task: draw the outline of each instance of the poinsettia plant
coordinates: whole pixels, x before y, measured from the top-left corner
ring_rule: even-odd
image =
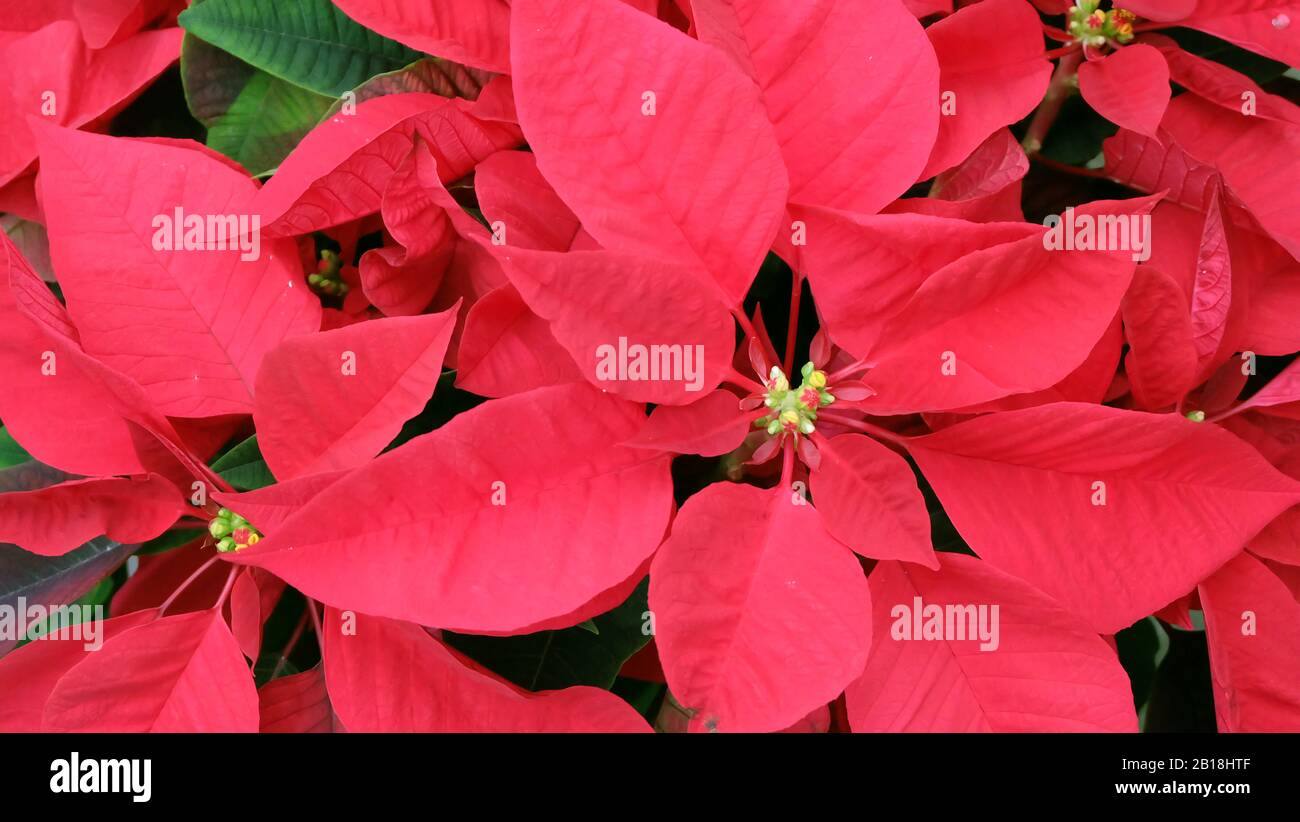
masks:
[[[973,731],[1300,730],[1300,207],[1300,4],[1289,0],[796,0],[461,0],[455,4],[331,0],[4,0],[0,44],[9,127],[1,131],[0,423],[0,661],[0,731]]]

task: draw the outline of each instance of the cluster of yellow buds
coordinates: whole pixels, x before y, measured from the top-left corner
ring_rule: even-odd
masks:
[[[801,370],[802,382],[798,387],[792,389],[788,379],[779,366],[773,366],[765,383],[766,391],[763,404],[771,411],[754,422],[755,427],[763,428],[772,436],[782,432],[808,435],[814,432],[818,409],[831,404],[836,399],[827,389],[827,376],[823,371],[816,369],[812,362],[807,362]]]
[[[350,286],[340,278],[341,261],[337,253],[331,250],[321,250],[317,271],[308,276],[308,283],[315,291],[331,296],[343,297],[349,292]]]
[[[216,546],[218,551],[223,553],[241,550],[256,544],[261,540],[262,536],[245,518],[223,507],[210,522],[208,528],[210,535],[217,540]]]
[[[1137,17],[1132,12],[1122,9],[1103,11],[1099,9],[1100,0],[1079,0],[1067,12],[1069,33],[1082,45],[1097,48],[1107,45],[1125,45],[1134,39],[1134,23]]]

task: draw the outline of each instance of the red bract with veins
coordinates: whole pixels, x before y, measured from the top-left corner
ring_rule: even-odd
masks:
[[[16,15],[0,39],[0,63],[33,67],[7,104],[15,127],[0,145],[0,208],[6,212],[0,304],[0,459],[0,558],[35,580],[41,604],[109,605],[102,646],[0,634],[0,729],[27,731],[648,731],[764,732],[1208,730],[1169,710],[1171,688],[1205,692],[1220,731],[1300,730],[1297,508],[1300,503],[1300,336],[1299,107],[1285,64],[1300,60],[1294,2],[970,2],[487,0],[419,7],[369,0],[310,0],[300,16],[246,11],[276,49],[252,49],[230,34],[232,0],[182,5],[144,0]],[[1151,676],[1163,661],[1133,656],[1164,641],[1205,657],[1211,683]],[[177,88],[147,85],[184,51]]]

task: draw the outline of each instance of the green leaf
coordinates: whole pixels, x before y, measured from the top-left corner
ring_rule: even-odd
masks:
[[[16,442],[4,427],[0,427],[0,469],[8,468],[32,460],[31,456]]]
[[[591,620],[598,633],[580,625],[564,629],[510,637],[494,637],[460,634],[444,631],[443,637],[446,642],[510,681],[531,691],[552,690],[580,684],[610,689],[623,664],[650,641],[650,635],[643,630],[649,578],[641,582],[628,600],[613,610]]]
[[[188,33],[182,45],[181,70],[188,104],[193,115],[208,129],[207,145],[239,163],[256,177],[271,173],[321,119],[335,100],[292,84],[254,67]]]
[[[274,484],[276,481],[260,452],[255,434],[228,451],[215,461],[211,467],[234,488],[241,491],[253,490]]]
[[[456,371],[445,371],[440,376],[433,395],[421,413],[407,421],[393,441],[385,448],[385,452],[395,449],[416,437],[430,432],[444,425],[457,415],[483,403],[486,399],[461,390],[455,386]]]
[[[188,32],[289,83],[335,98],[377,74],[399,69],[422,57],[419,53],[356,24],[328,0],[205,0],[181,13],[179,22]]]
[[[290,661],[286,660],[281,662],[279,650],[263,649],[253,669],[255,684],[258,688],[273,680],[300,673],[300,670]]]
[[[141,545],[136,552],[137,555],[147,555],[163,553],[185,545],[202,536],[207,532],[203,529],[174,529],[167,532]]]
[[[1149,699],[1156,672],[1168,653],[1170,645],[1169,636],[1155,617],[1147,617],[1141,621],[1115,635],[1119,658],[1130,679],[1136,709],[1140,712],[1144,709]]]
[[[1101,153],[1104,140],[1114,135],[1119,129],[1089,107],[1077,94],[1066,101],[1057,122],[1046,138],[1042,151],[1047,158],[1069,165],[1084,167]]]

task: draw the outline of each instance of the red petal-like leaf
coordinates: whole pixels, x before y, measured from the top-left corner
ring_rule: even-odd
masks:
[[[10,652],[0,659],[0,689],[6,696],[0,701],[0,733],[34,733],[42,730],[42,717],[46,701],[59,679],[73,666],[98,650],[97,643],[106,641],[125,631],[152,620],[155,614],[151,610],[132,613],[102,622],[96,627],[97,635],[93,638],[85,634],[81,639],[71,636],[59,636],[31,642]]]
[[[1300,125],[1230,112],[1193,94],[1182,94],[1171,103],[1163,126],[1182,148],[1201,163],[1214,166],[1221,172],[1228,187],[1246,206],[1265,229],[1294,256],[1300,257],[1300,211],[1293,207],[1293,194],[1300,181]]]
[[[44,730],[57,731],[133,733],[146,732],[256,732],[258,728],[258,700],[253,678],[234,639],[219,612],[210,610],[163,618],[117,635],[68,671],[54,688],[44,709]]]
[[[752,428],[751,422],[758,414],[741,412],[737,395],[719,388],[687,406],[660,406],[653,411],[645,425],[638,434],[626,443],[631,446],[657,449],[686,454],[696,454],[707,457],[719,456],[737,449]]]
[[[573,359],[551,332],[550,324],[531,310],[513,285],[506,284],[492,291],[477,301],[467,314],[457,359],[456,385],[464,390],[487,397],[501,397],[549,385],[581,381],[584,377]]]
[[[1169,65],[1159,50],[1150,45],[1136,43],[1125,47],[1103,58],[1086,61],[1078,69],[1079,89],[1085,101],[1102,116],[1119,126],[1154,138],[1171,97]]]
[[[899,0],[875,0],[868,9],[848,0],[824,0],[790,6],[755,0],[691,0],[699,38],[726,51],[758,83],[789,173],[791,201],[873,214],[914,183],[930,154],[938,124],[939,66],[922,28]]]
[[[932,274],[884,328],[878,345],[870,350],[876,364],[869,381],[879,393],[862,406],[876,413],[943,410],[971,405],[1007,395],[1037,391],[1058,383],[1084,362],[1115,317],[1132,276],[1139,242],[1152,243],[1147,231],[1130,225],[1151,209],[1157,197],[1132,200],[1094,202],[1075,210],[1073,221],[1093,220],[1098,235],[1104,231],[1099,216],[1119,215],[1130,250],[1082,251],[1050,248],[1049,237],[1039,233],[1024,239],[970,254]],[[1073,229],[1064,221],[1057,229],[1067,234]]]
[[[420,51],[472,66],[498,72],[509,72],[509,30],[510,4],[505,0],[457,0],[456,4],[436,3],[412,3],[407,0],[334,0],[335,4],[349,17],[368,28]]]
[[[384,191],[391,177],[410,154],[416,135],[429,147],[437,163],[439,177],[444,183],[462,177],[474,168],[475,164],[495,152],[519,144],[519,129],[506,124],[482,121],[471,114],[472,103],[433,94],[413,93],[379,96],[358,104],[353,114],[338,113],[307,134],[258,194],[256,204],[265,234],[271,237],[311,233],[380,211]]]
[[[1300,484],[1275,471],[1254,449],[1218,426],[1193,423],[1175,415],[1147,414],[1087,404],[1063,403],[979,417],[907,443],[910,451],[964,538],[979,555],[998,568],[1027,580],[1079,615],[1098,632],[1115,633],[1187,592],[1239,551],[1273,517],[1300,501]],[[1009,529],[1005,517],[1016,511],[1023,513]]]
[[[260,733],[329,733],[343,731],[342,725],[334,713],[327,689],[323,664],[319,664],[308,671],[279,678],[267,683],[259,691]]]
[[[142,33],[102,50],[86,49],[76,23],[63,19],[6,45],[0,45],[0,71],[8,79],[0,96],[0,109],[6,113],[6,127],[0,131],[0,186],[22,175],[37,157],[37,143],[26,116],[38,117],[44,122],[76,128],[84,127],[125,104],[179,57],[183,32],[177,28]]]
[[[786,202],[787,180],[778,145],[754,84],[722,53],[616,0],[573,3],[566,0],[518,0],[512,4],[512,68],[520,122],[542,173],[604,248],[685,261],[714,277],[728,305],[740,302],[773,239]]]
[[[1175,405],[1193,387],[1197,363],[1197,353],[1192,341],[1192,317],[1183,289],[1168,276],[1153,266],[1143,265],[1137,267],[1130,289],[1123,302],[1123,314],[1129,350],[1125,358],[1125,368],[1135,400],[1140,408],[1157,411]]]
[[[733,317],[711,287],[689,266],[653,258],[602,251],[559,253],[509,250],[502,257],[507,275],[532,309],[550,322],[551,331],[577,364],[582,376],[596,386],[632,400],[677,405],[693,402],[718,385],[732,362],[735,332]]]
[[[869,576],[875,629],[871,654],[864,675],[845,690],[850,723],[855,732],[1052,732],[1137,731],[1137,722],[1129,680],[1113,650],[1084,622],[1035,588],[977,559],[944,553],[941,570],[933,571],[896,562],[880,563]]]
[[[381,210],[385,227],[397,245],[367,251],[359,260],[359,273],[365,297],[387,316],[402,316],[418,314],[427,308],[436,293],[446,267],[454,253],[458,236],[444,208],[456,206],[442,187],[436,161],[424,142],[417,138],[411,152],[389,179],[383,195]]]
[[[940,118],[938,139],[921,178],[930,177],[960,163],[995,130],[1019,121],[1041,103],[1053,65],[1045,58],[1040,18],[1025,0],[987,0],[967,6],[926,29],[940,64]]]
[[[1218,729],[1223,733],[1300,731],[1300,605],[1286,583],[1261,562],[1244,552],[1199,586],[1200,601],[1204,611]]]
[[[464,664],[418,625],[357,614],[342,616],[333,608],[326,610],[324,664],[329,693],[342,724],[351,732],[649,732],[649,726],[629,705],[607,691],[585,685],[531,695]]]
[[[766,490],[743,484],[714,483],[688,500],[675,520],[673,530],[652,563],[649,603],[655,618],[656,641],[671,692],[682,704],[696,712],[693,727],[722,731],[776,731],[788,727],[833,698],[862,670],[871,641],[871,606],[866,581],[854,554],[827,533],[816,510],[798,494],[784,488]]]
[[[176,487],[159,475],[153,474],[143,479],[106,478],[71,481],[38,490],[0,494],[0,542],[14,543],[31,552],[45,556],[61,556],[97,536],[105,535],[118,543],[140,543],[159,535],[188,509]]]
[[[268,354],[257,377],[254,416],[262,453],[276,478],[284,479],[357,467],[379,453],[397,435],[405,421],[419,413],[433,394],[456,317],[455,310],[434,314],[373,320],[286,341]]]
[[[475,170],[475,190],[481,210],[490,224],[500,223],[504,230],[501,236],[503,245],[536,250],[569,251],[586,236],[577,218],[541,174],[533,153],[518,151],[501,151],[484,160]]]
[[[139,382],[161,413],[184,418],[251,412],[253,379],[264,355],[284,338],[319,327],[320,303],[306,288],[295,248],[284,242],[257,240],[251,217],[255,183],[199,151],[141,141],[113,138],[42,126],[39,133],[42,157],[41,185],[55,268],[86,351]],[[190,233],[192,219],[202,225],[196,248]]]
[[[938,561],[931,546],[930,519],[911,468],[902,457],[869,437],[858,434],[844,434],[819,440],[820,464],[811,474],[810,489],[828,531],[839,540],[863,556],[875,559],[899,559],[938,569]]]
[[[865,356],[877,342],[887,320],[900,311],[924,281],[941,268],[979,250],[1023,239],[1039,233],[1035,227],[1021,223],[984,224],[920,215],[861,216],[826,209],[794,207],[790,213],[808,227],[807,245],[799,249],[799,264],[807,274],[821,314],[835,342],[858,356]],[[945,238],[943,243],[931,242],[936,235]]]
[[[667,457],[619,446],[645,423],[641,408],[580,384],[545,388],[487,403],[380,457],[326,488],[255,546],[227,557],[266,568],[311,596],[333,605],[465,632],[509,632],[574,610],[600,593],[629,578],[654,550],[665,530],[673,503]]]

